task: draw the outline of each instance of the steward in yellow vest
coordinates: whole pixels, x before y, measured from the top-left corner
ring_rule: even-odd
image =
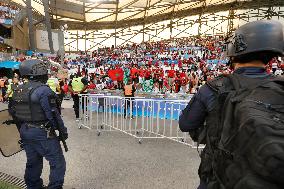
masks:
[[[9,84],[7,88],[7,92],[5,98],[12,98],[12,96],[15,90],[17,89],[18,85],[18,78],[13,78],[13,81]]]
[[[51,89],[52,91],[56,93],[56,90],[58,86],[58,80],[55,78],[51,77],[47,80],[47,84]]]
[[[83,90],[85,87],[84,83],[82,81],[83,77],[77,77],[79,78],[74,78],[72,81],[71,85],[73,90],[75,93],[80,93],[85,92],[87,91]]]
[[[15,85],[12,83],[10,83],[7,88],[7,92],[6,96],[9,98],[11,98],[13,94],[12,85]]]
[[[10,114],[11,115],[13,116],[15,114],[14,109],[14,105],[15,103],[12,97],[13,93],[18,89],[18,78],[16,77],[14,77],[12,82],[8,85],[7,90],[7,94],[6,92],[5,98],[8,98],[8,102],[9,102],[8,106],[8,110]]]
[[[76,117],[76,120],[79,124],[79,109],[80,109],[79,105],[79,101],[80,99],[78,94],[83,94],[87,92],[88,82],[86,78],[80,76],[78,77],[74,77],[70,82],[68,85],[68,88],[69,90],[72,94],[72,96],[74,104],[73,106]],[[83,99],[82,104],[82,108],[84,111],[84,103],[85,101]]]

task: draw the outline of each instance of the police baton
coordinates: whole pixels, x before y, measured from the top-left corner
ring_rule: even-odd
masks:
[[[57,119],[55,110],[52,110],[53,117],[55,121],[56,128],[54,129],[58,130],[59,134],[59,136],[58,136],[60,141],[62,142],[65,152],[68,152],[68,147],[66,143],[66,141],[63,135],[64,133],[62,129],[63,128],[59,126],[58,121]]]

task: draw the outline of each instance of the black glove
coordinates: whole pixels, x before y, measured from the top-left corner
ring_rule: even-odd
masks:
[[[67,133],[62,133],[60,134],[60,138],[62,138],[64,140],[68,139],[68,133],[66,132]]]
[[[10,124],[15,124],[14,120],[6,120],[1,124],[12,125]]]

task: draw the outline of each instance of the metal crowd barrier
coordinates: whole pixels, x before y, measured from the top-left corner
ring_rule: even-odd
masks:
[[[145,139],[153,139],[166,138],[192,147],[196,147],[196,145],[191,139],[188,133],[181,132],[178,123],[178,119],[181,112],[187,105],[189,101],[181,100],[149,99],[143,98],[132,98],[117,96],[108,96],[96,94],[82,94],[80,97],[80,123],[79,128],[83,127],[90,129],[96,129],[98,136],[104,132],[119,131],[135,138],[141,143]]]

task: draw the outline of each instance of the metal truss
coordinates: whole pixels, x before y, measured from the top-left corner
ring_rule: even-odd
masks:
[[[115,21],[102,21],[103,19],[112,15],[116,15],[123,12],[131,12],[131,6],[139,0],[133,0],[125,6],[113,10],[113,13],[107,15],[87,23],[83,22],[66,21],[58,20],[53,20],[54,27],[59,26],[63,23],[67,23],[70,29],[74,30],[81,29],[86,27],[87,30],[104,29],[113,29],[114,27],[118,28],[126,26],[127,27],[137,26],[145,24],[145,25],[159,22],[167,20],[176,19],[184,17],[197,15],[214,13],[223,11],[227,11],[233,8],[237,10],[254,9],[261,7],[269,8],[270,7],[284,7],[284,0],[250,0],[246,1],[236,0],[203,0],[193,1],[190,4],[189,1],[182,0],[167,4],[161,11],[157,11],[157,13],[149,16],[145,15],[144,17],[136,18],[134,17],[141,13],[142,13],[150,9],[160,8],[158,4],[164,0],[159,0],[149,6],[147,2],[146,7],[135,13],[121,20],[117,20],[117,16]],[[178,7],[183,4],[188,6],[181,9],[177,11],[174,8]],[[206,10],[204,10],[204,4],[206,4]],[[118,1],[116,1],[117,5],[118,7]],[[175,10],[175,11],[167,11],[169,10]]]
[[[118,1],[116,1],[115,22],[100,22],[96,21],[92,22],[62,22],[68,24],[70,30],[66,38],[65,48],[66,52],[92,51],[101,46],[115,46],[142,42],[147,41],[168,40],[172,38],[178,38],[187,36],[220,35],[228,35],[241,25],[254,20],[270,19],[279,20],[284,23],[284,0],[258,0],[250,1],[228,0],[201,0],[190,4],[189,6],[180,8],[178,7],[184,0],[176,0],[168,6],[161,10],[150,16],[147,15],[147,10],[151,9],[151,0],[147,0],[145,8],[138,13],[143,13],[143,18],[133,18],[134,14],[122,20],[117,19],[119,12],[123,10],[118,7]],[[58,27],[59,21],[53,19],[53,27]],[[106,34],[106,29],[112,31]],[[82,43],[85,43],[85,48],[82,48]],[[157,5],[159,1],[157,1],[153,6]],[[123,8],[126,8],[131,5],[127,5]],[[163,13],[166,9],[168,13]]]
[[[139,0],[131,0],[123,6],[119,6],[119,0],[113,0],[113,8],[104,8],[102,3],[93,3],[87,0],[79,0],[84,7],[84,19],[80,20],[68,19],[73,21],[67,21],[66,18],[55,14],[52,15],[50,10],[52,28],[57,29],[64,24],[68,25],[69,34],[65,35],[66,52],[91,51],[101,46],[116,46],[147,41],[167,40],[173,38],[178,38],[187,36],[218,35],[226,35],[231,33],[241,25],[254,20],[269,19],[279,20],[284,22],[284,0],[278,0],[193,0],[145,0],[145,7],[136,7],[134,12],[132,9]],[[86,14],[93,13],[100,9],[107,9],[109,14],[92,20],[88,23],[86,19]],[[45,20],[44,16],[33,7],[33,13],[34,25],[40,24]],[[1,0],[15,5],[23,9],[26,8],[14,3],[12,0]],[[128,13],[130,14],[122,19],[118,18],[121,13]],[[114,21],[104,21],[104,19],[114,15]],[[149,10],[158,10],[153,14],[148,14]],[[31,0],[38,3],[42,5],[42,0]]]

